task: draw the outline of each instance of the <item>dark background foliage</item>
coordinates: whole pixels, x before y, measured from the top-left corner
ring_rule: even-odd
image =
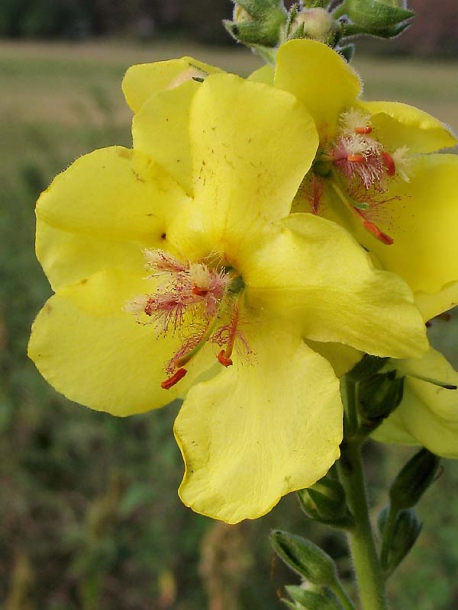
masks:
[[[17,38],[37,38],[81,40],[96,36],[126,35],[142,39],[148,39],[168,34],[181,35],[185,33],[187,37],[202,42],[217,44],[230,44],[230,36],[220,27],[221,19],[231,17],[232,3],[228,0],[58,0],[3,0],[0,4],[0,37]],[[392,45],[380,44],[366,44],[367,49],[374,48],[380,52],[414,53],[421,56],[458,56],[458,5],[455,0],[409,0],[408,7],[418,12],[414,27]],[[284,3],[288,6],[292,4],[290,0]]]

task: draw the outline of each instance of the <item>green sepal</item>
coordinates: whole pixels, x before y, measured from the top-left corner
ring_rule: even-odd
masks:
[[[374,375],[380,371],[386,363],[388,359],[370,355],[366,353],[361,360],[349,371],[348,376],[349,376],[356,381],[361,381]]]
[[[390,497],[391,505],[397,510],[410,508],[416,505],[424,493],[429,487],[436,477],[440,464],[440,458],[426,449],[421,449],[411,458],[398,474],[390,488]]]
[[[245,0],[240,2],[235,2],[234,21],[223,20],[223,24],[226,29],[237,41],[249,46],[257,45],[265,47],[276,47],[279,43],[282,36],[282,32],[287,20],[287,14],[281,0]],[[245,11],[245,15],[239,19],[236,17],[237,11],[237,7]]]
[[[253,19],[263,19],[272,12],[280,10],[283,11],[283,4],[282,0],[234,0],[234,4],[247,12]]]
[[[313,8],[327,8],[330,3],[330,0],[304,0],[303,3],[304,8],[308,9]]]
[[[301,537],[279,530],[273,530],[270,537],[272,545],[275,551],[282,560],[293,570],[312,584],[320,586],[329,586],[334,587],[337,581],[337,574],[335,565],[333,559],[313,543]]]
[[[355,36],[361,34],[370,34],[377,37],[382,38],[388,39],[396,37],[409,27],[412,24],[409,22],[404,22],[399,24],[379,29],[376,31],[368,32],[364,26],[360,26],[352,23],[343,24],[342,29],[343,37],[348,37]]]
[[[407,26],[403,23],[415,16],[413,11],[398,6],[394,6],[378,0],[345,0],[335,12],[335,16],[347,16],[351,22],[344,30],[344,37],[361,33],[388,38],[398,35]],[[398,29],[402,23],[402,30]]]
[[[355,45],[350,43],[341,47],[337,47],[335,50],[341,55],[342,55],[347,62],[348,63],[350,63],[354,55],[355,49]]]
[[[322,587],[312,590],[305,589],[296,585],[292,585],[290,586],[286,586],[285,588],[290,597],[299,605],[293,606],[294,608],[298,608],[306,610],[343,610],[343,607],[334,594],[328,587]]]
[[[302,23],[293,31],[290,31],[289,35],[288,33],[288,39],[302,39],[306,37],[305,34],[305,25],[306,24]]]
[[[379,529],[383,535],[383,547],[381,557],[381,567],[384,572],[386,577],[393,573],[407,555],[417,540],[422,528],[422,524],[418,519],[414,509],[407,509],[399,511],[397,514],[393,515],[391,507],[387,506],[381,512],[378,518],[378,525]],[[390,526],[389,532],[385,531],[391,519],[394,519],[394,523]]]
[[[346,495],[343,487],[338,480],[329,476],[326,476],[309,488],[297,492],[300,504],[302,509],[309,518],[324,524],[338,528],[349,529],[353,526],[353,519],[348,509],[346,502]]]
[[[272,24],[266,24],[254,21],[249,21],[236,23],[228,20],[223,20],[223,25],[233,38],[240,42],[249,46],[256,45],[271,47],[275,47],[279,40],[281,21],[278,25],[278,27],[272,27]]]

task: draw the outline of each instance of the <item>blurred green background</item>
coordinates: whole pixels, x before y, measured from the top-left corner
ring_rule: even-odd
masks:
[[[286,497],[266,518],[232,527],[197,516],[180,504],[176,491],[184,469],[171,432],[177,404],[160,411],[121,420],[71,404],[45,384],[25,355],[30,324],[51,291],[34,256],[34,203],[40,191],[78,155],[109,144],[130,145],[130,113],[121,94],[121,79],[128,65],[190,55],[246,76],[261,61],[237,45],[204,47],[196,39],[215,42],[215,19],[230,15],[230,3],[214,2],[212,19],[197,19],[195,11],[203,3],[189,3],[176,20],[166,16],[133,27],[134,19],[121,21],[122,7],[157,6],[153,3],[62,2],[59,25],[50,25],[52,2],[1,1],[0,15],[0,103],[0,429],[0,609],[9,610],[272,610],[282,607],[279,598],[282,586],[296,581],[273,557],[267,538],[270,529],[277,526],[315,539],[336,558],[344,579],[350,575],[350,563],[341,536],[303,520],[294,496]],[[426,522],[420,540],[405,566],[394,576],[389,590],[395,610],[450,610],[458,606],[458,466],[447,461],[443,473],[422,502],[419,512]],[[380,58],[358,54],[355,65],[365,81],[365,97],[375,99],[396,99],[421,106],[458,130],[458,78],[456,61],[422,60],[411,56]],[[390,450],[374,444],[367,449],[371,496],[376,508],[386,501],[386,483],[412,452],[401,447]],[[456,322],[434,322],[433,333],[446,338],[450,355],[456,357]],[[105,21],[88,21],[89,8],[97,6]],[[53,42],[30,38],[54,36]],[[117,16],[108,8],[119,7]]]

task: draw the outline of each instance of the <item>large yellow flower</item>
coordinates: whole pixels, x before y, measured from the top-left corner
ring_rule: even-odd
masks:
[[[414,292],[426,320],[456,305],[458,301],[458,253],[456,235],[458,219],[458,156],[449,154],[428,154],[444,147],[454,146],[457,140],[446,127],[435,118],[413,107],[398,102],[370,102],[360,99],[361,83],[356,73],[338,54],[324,44],[308,40],[294,40],[283,45],[278,51],[276,69],[265,67],[253,75],[253,79],[272,83],[277,87],[292,93],[305,104],[315,121],[320,137],[319,149],[311,171],[304,182],[295,203],[295,210],[306,210],[338,222],[347,228],[365,248],[378,258],[383,268],[395,272],[407,281]]]
[[[151,119],[141,137],[154,139],[154,148],[167,150],[159,163],[143,149],[106,148],[82,157],[57,178],[38,201],[37,254],[56,294],[46,304],[35,322],[28,352],[43,375],[59,392],[91,408],[127,415],[161,407],[177,397],[186,397],[175,424],[175,433],[187,467],[179,492],[184,502],[198,512],[232,523],[264,514],[286,493],[311,485],[323,476],[338,456],[342,433],[342,409],[338,380],[329,362],[303,341],[341,343],[376,355],[403,358],[419,356],[427,347],[423,324],[408,287],[397,276],[375,269],[366,253],[341,226],[311,214],[289,214],[291,203],[316,154],[318,139],[313,121],[292,94],[226,74],[213,74],[201,82],[191,79],[152,98],[160,131]],[[186,142],[173,140],[172,118],[187,128]]]

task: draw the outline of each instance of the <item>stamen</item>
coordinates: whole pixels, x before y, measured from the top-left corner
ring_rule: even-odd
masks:
[[[360,219],[362,219],[364,228],[367,230],[379,240],[386,245],[391,245],[395,242],[391,237],[379,229],[376,224],[367,218],[364,212],[370,208],[369,204],[357,202],[344,193],[344,192],[333,179],[330,183],[334,191],[352,212],[356,213]]]
[[[142,324],[151,323],[155,325],[159,335],[179,335],[181,345],[165,366],[167,377],[161,384],[162,389],[169,389],[179,382],[187,373],[186,366],[208,342],[215,343],[222,348],[216,359],[225,367],[232,365],[231,356],[236,338],[240,335],[238,331],[238,309],[237,304],[245,286],[243,279],[232,266],[223,266],[220,255],[217,259],[208,257],[197,262],[181,261],[168,252],[158,249],[145,250],[148,268],[151,272],[150,279],[156,278],[154,292],[137,297],[125,305],[125,310],[134,314]]]
[[[354,132],[357,134],[364,135],[370,134],[372,131],[372,127],[368,125],[366,126],[358,126],[354,128]]]
[[[396,165],[394,160],[392,156],[388,153],[384,151],[381,153],[386,168],[387,174],[390,176],[394,176],[396,171]]]
[[[354,210],[363,220],[363,224],[364,228],[374,235],[377,239],[386,245],[391,245],[395,242],[391,237],[379,229],[375,223],[367,219],[363,213],[358,210]]]
[[[360,163],[364,163],[366,162],[366,158],[361,154],[356,154],[352,155],[348,155],[346,159],[350,162]]]
[[[437,379],[410,373],[409,372],[408,376],[425,382],[447,390],[456,390],[458,389],[456,385],[447,383]]]
[[[186,375],[188,371],[184,368],[179,368],[175,373],[161,383],[161,387],[164,389],[168,390],[169,389],[175,385]]]
[[[386,245],[392,245],[395,241],[389,236],[380,230],[372,221],[364,220],[363,224],[364,228],[370,232],[380,241]]]
[[[232,360],[227,354],[227,350],[221,350],[218,355],[217,358],[220,363],[221,364],[226,367],[233,365],[233,361]]]
[[[194,286],[192,289],[192,294],[203,297],[207,296],[208,292],[209,292],[208,289],[205,289]]]

